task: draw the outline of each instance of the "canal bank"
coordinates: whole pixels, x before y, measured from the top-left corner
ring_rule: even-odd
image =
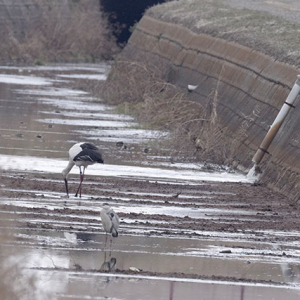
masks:
[[[127,45],[121,54],[121,58],[131,61],[146,62],[155,66],[161,66],[165,80],[179,87],[186,92],[188,98],[206,107],[211,99],[211,94],[217,90],[218,97],[217,114],[221,124],[227,131],[228,141],[242,134],[239,140],[235,160],[241,169],[247,172],[253,166],[252,157],[258,148],[295,82],[299,73],[298,65],[297,31],[300,27],[295,17],[300,12],[291,0],[283,4],[274,1],[265,1],[244,5],[229,1],[176,1],[152,7],[137,25]],[[295,106],[279,131],[261,165],[263,172],[260,182],[291,197],[294,202],[298,200],[299,191],[300,151],[299,147],[300,139],[298,134],[300,109],[297,100]],[[189,84],[197,87],[193,92],[187,93]]]

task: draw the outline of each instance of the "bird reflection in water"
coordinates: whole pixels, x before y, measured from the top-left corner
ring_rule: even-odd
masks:
[[[106,261],[105,259],[100,268],[101,271],[108,271],[106,272],[115,271],[116,269],[116,265],[117,259],[113,257]],[[106,255],[105,256],[106,258]]]
[[[281,267],[283,278],[283,282],[288,283],[297,283],[297,285],[300,281],[300,265],[296,263],[283,263],[282,265],[281,263]],[[282,256],[286,256],[285,252]]]

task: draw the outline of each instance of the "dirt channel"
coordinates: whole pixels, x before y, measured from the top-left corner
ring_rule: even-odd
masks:
[[[100,254],[104,236],[99,215],[102,203],[108,202],[120,216],[120,242],[113,241],[116,255],[123,255],[142,256],[145,250],[135,254],[135,243],[129,245],[126,239],[142,239],[140,247],[146,247],[146,238],[151,239],[164,255],[166,261],[170,251],[188,251],[189,255],[175,254],[189,263],[195,254],[199,260],[212,259],[222,260],[222,266],[236,258],[245,266],[268,261],[271,265],[286,261],[296,266],[299,259],[299,240],[300,215],[296,203],[290,203],[287,198],[258,184],[242,182],[228,182],[232,173],[214,165],[208,173],[207,166],[188,163],[187,158],[174,158],[171,151],[154,146],[154,140],[145,139],[143,128],[137,135],[125,135],[123,125],[128,130],[136,130],[137,125],[127,120],[126,126],[114,117],[111,109],[88,95],[69,96],[77,90],[64,88],[61,81],[49,86],[38,87],[2,84],[1,104],[6,111],[1,110],[0,125],[0,160],[2,165],[1,180],[1,227],[11,231],[12,235],[3,243],[7,248],[18,246],[35,251],[68,251],[85,250],[89,256]],[[174,269],[171,262],[165,269],[160,269],[160,261],[151,249],[147,255],[154,257],[154,269],[144,263],[147,259],[140,259],[140,269],[130,268],[124,262],[111,272],[121,275],[135,274],[149,276],[220,280],[288,285],[291,279],[274,280],[267,277],[247,277],[223,272],[190,270],[186,262]],[[69,178],[71,197],[66,197],[64,184],[60,172],[67,163],[67,150],[76,142],[83,140],[93,141],[103,148],[105,164],[87,169],[81,199],[73,196],[79,181],[79,175],[75,169]],[[68,267],[62,267],[56,261],[54,271],[99,272],[99,267],[82,263],[73,263]],[[90,240],[92,244],[66,245],[66,240],[50,240],[54,236],[62,236],[66,233],[85,236],[84,241]],[[75,69],[65,71],[55,68],[47,72],[31,70],[30,74],[44,76],[53,80],[62,73],[66,76]],[[204,171],[208,174],[223,177],[222,181],[186,179]],[[189,253],[188,243],[196,249],[197,254]],[[38,263],[37,269],[47,271],[48,267]],[[209,243],[201,251],[197,243]],[[242,174],[237,174],[241,179],[246,177]],[[170,246],[176,241],[179,246]],[[298,278],[297,272],[291,278]]]

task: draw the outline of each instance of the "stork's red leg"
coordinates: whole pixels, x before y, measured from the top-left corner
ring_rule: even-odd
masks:
[[[81,171],[81,167],[79,167],[80,169],[80,183],[76,193],[75,196],[76,198],[78,195],[78,191],[81,199],[81,197],[82,184],[84,177],[85,166],[84,168],[83,166],[83,172]]]
[[[81,180],[80,193],[80,199],[81,197],[82,183],[84,179],[85,166],[84,168],[83,166],[83,171],[81,177],[82,179]]]
[[[68,199],[69,197],[68,183],[66,177],[64,180],[65,182],[65,186]]]
[[[81,166],[79,167],[80,173],[80,184],[79,185],[76,193],[75,196],[76,198],[78,195],[79,190],[80,192],[80,198],[81,196],[81,187],[83,179],[81,168]]]

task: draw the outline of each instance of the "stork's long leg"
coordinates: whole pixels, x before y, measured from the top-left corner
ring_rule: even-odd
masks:
[[[80,184],[79,185],[76,193],[75,196],[76,198],[78,195],[78,193],[82,183],[82,175],[81,166],[79,166],[80,174]]]
[[[68,199],[69,197],[68,183],[66,177],[64,180],[65,182],[65,186]]]
[[[79,194],[81,199],[81,194],[82,184],[84,177],[85,166],[84,168],[83,166],[83,173],[81,170],[81,166],[79,167],[80,171],[80,183],[76,193],[75,196],[76,197],[78,196],[78,192],[80,192]]]
[[[81,184],[83,182],[84,178],[85,167],[83,167],[82,179]],[[80,187],[80,199],[81,197],[82,184]]]

